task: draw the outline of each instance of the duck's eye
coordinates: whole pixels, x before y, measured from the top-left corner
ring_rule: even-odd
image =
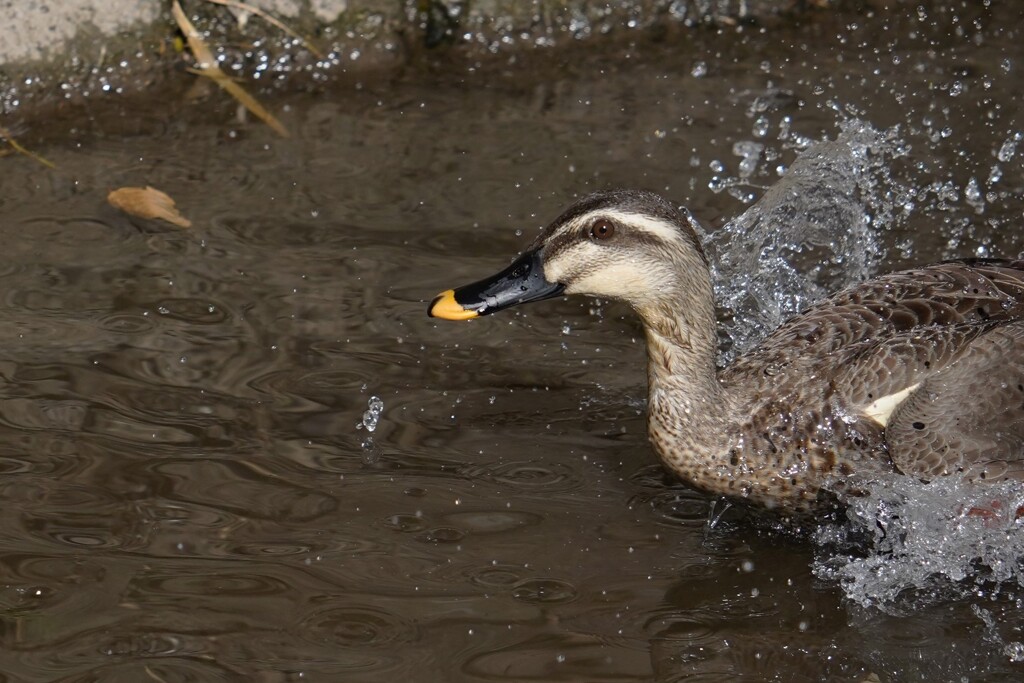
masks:
[[[591,237],[597,240],[606,240],[612,237],[615,232],[615,224],[611,221],[607,219],[597,219],[592,225],[590,231]]]

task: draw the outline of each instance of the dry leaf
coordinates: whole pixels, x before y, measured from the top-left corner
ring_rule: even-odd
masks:
[[[240,85],[234,81],[217,66],[214,56],[197,30],[184,13],[178,0],[173,0],[172,13],[187,41],[190,49],[198,64],[196,73],[210,78],[231,95],[256,116],[262,120],[283,137],[289,137],[288,131],[280,122]]]
[[[112,206],[133,216],[148,219],[160,219],[183,228],[191,227],[192,223],[176,209],[174,200],[163,192],[148,186],[144,188],[132,187],[121,188],[111,191],[108,195],[107,200]]]

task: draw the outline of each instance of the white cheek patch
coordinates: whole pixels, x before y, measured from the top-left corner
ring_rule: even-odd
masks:
[[[588,243],[579,243],[559,251],[555,258],[544,258],[544,275],[546,280],[550,282],[566,284],[578,274],[580,264],[596,262],[600,257],[596,246]]]
[[[610,263],[593,271],[576,278],[567,285],[566,290],[567,294],[582,293],[597,296],[603,296],[634,301],[641,300],[647,297],[654,288],[645,273],[630,263]]]
[[[545,263],[545,278],[551,282],[560,282],[566,285],[566,294],[584,294],[636,301],[646,298],[657,289],[658,268],[652,268],[650,263],[639,261],[621,254],[613,255],[600,245],[589,243],[581,243],[559,252],[556,258]]]

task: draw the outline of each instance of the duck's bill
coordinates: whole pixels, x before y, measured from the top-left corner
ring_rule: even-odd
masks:
[[[514,305],[560,296],[564,289],[563,285],[549,282],[544,278],[541,252],[539,249],[525,253],[504,270],[493,276],[465,286],[445,291],[434,298],[428,309],[428,316],[451,320],[465,320],[492,313]]]

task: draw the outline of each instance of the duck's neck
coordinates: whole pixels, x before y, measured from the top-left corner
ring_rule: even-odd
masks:
[[[680,408],[689,408],[691,413],[702,412],[725,401],[724,393],[717,379],[714,310],[710,303],[706,306],[687,307],[687,311],[648,310],[640,309],[647,338],[649,388],[653,398],[656,391],[671,392]]]
[[[720,468],[730,442],[729,428],[735,423],[733,402],[718,380],[715,360],[717,352],[714,305],[709,279],[698,292],[676,292],[660,301],[636,308],[643,320],[647,338],[649,394],[649,434],[664,462],[684,478],[695,482],[693,469]]]

